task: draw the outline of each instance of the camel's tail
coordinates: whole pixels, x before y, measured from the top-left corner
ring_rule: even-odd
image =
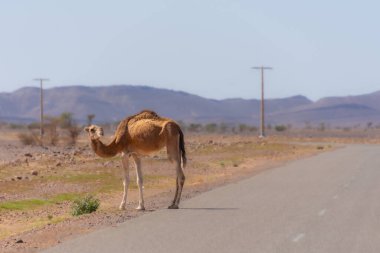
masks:
[[[186,166],[187,161],[185,147],[184,139],[184,135],[180,127],[178,127],[180,136],[179,137],[179,148],[181,153],[183,168],[187,167]]]

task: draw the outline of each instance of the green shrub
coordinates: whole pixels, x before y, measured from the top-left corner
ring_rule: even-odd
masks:
[[[95,212],[98,208],[100,204],[100,203],[99,199],[94,198],[92,195],[88,195],[83,198],[78,199],[73,202],[72,209],[72,215],[74,216],[78,216],[84,214]]]
[[[206,125],[205,128],[206,132],[211,133],[212,133],[216,132],[217,128],[217,124],[215,123],[210,123]]]
[[[276,131],[281,132],[286,130],[286,126],[284,125],[276,125],[275,128]]]
[[[188,127],[188,128],[187,130],[191,132],[198,132],[202,130],[203,126],[200,124],[191,123]]]
[[[246,124],[240,124],[239,127],[239,132],[244,133],[242,132],[246,132],[249,128]]]
[[[224,133],[228,131],[228,126],[224,123],[220,123],[219,128],[220,133]]]
[[[38,122],[32,122],[34,123],[30,123],[27,127],[29,130],[33,130],[40,129],[40,123]]]
[[[14,124],[12,123],[8,126],[12,129],[21,129],[25,128],[25,126],[20,124]]]

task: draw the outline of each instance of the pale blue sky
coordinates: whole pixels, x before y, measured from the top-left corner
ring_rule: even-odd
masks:
[[[38,77],[47,77],[51,79],[45,87],[69,85],[100,85],[125,84],[146,85],[184,91],[206,97],[219,99],[232,97],[259,98],[259,73],[249,67],[263,64],[272,66],[274,70],[267,72],[267,96],[274,98],[303,94],[312,99],[328,96],[351,95],[367,93],[380,90],[380,2],[365,0],[357,1],[325,0],[313,1],[289,0],[285,1],[225,0],[194,0],[190,1],[172,0],[162,1],[96,0],[18,0],[12,1],[0,0],[0,91],[13,91],[24,86],[39,86],[32,79]]]

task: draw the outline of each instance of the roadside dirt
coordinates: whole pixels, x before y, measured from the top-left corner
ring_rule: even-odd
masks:
[[[121,163],[119,158],[109,159],[101,159],[95,156],[88,146],[83,136],[77,147],[36,147],[22,146],[13,138],[2,140],[0,147],[0,252],[36,252],[83,234],[99,229],[119,224],[125,221],[156,210],[167,207],[173,198],[175,186],[175,171],[172,164],[165,160],[165,151],[160,152],[154,156],[145,158],[142,165],[144,174],[146,211],[138,211],[134,209],[137,205],[137,193],[134,168],[131,168],[131,182],[128,198],[127,210],[123,211],[118,210],[122,195]],[[223,135],[186,135],[186,147],[188,154],[188,165],[185,171],[187,180],[185,184],[182,200],[186,199],[219,186],[252,176],[266,169],[273,168],[290,161],[302,158],[331,149],[331,145],[317,144],[297,145],[284,138],[268,138],[262,140],[252,136]],[[94,195],[100,200],[101,206],[95,213],[74,217],[70,214],[72,202],[75,198],[89,193]]]

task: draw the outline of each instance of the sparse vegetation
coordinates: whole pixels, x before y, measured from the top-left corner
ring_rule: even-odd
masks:
[[[35,122],[28,124],[27,127],[29,130],[35,130],[40,129],[40,123],[38,122]]]
[[[250,132],[257,132],[258,130],[259,129],[255,126],[251,126],[249,129]]]
[[[318,129],[320,131],[325,131],[326,130],[326,126],[324,122],[321,122]]]
[[[312,129],[311,123],[309,121],[305,121],[304,123],[305,125],[304,129],[310,130],[311,129]]]
[[[347,132],[351,131],[351,128],[349,127],[345,127],[344,126],[343,131]]]
[[[245,124],[240,124],[239,127],[239,132],[243,133],[246,132],[247,132],[248,128],[249,127]]]
[[[41,143],[41,141],[37,134],[32,131],[27,132],[29,133],[20,133],[18,134],[18,138],[24,146],[25,145],[40,145]]]
[[[115,211],[120,199],[122,175],[119,158],[111,159],[104,159],[93,156],[84,143],[86,139],[85,135],[79,136],[76,150],[64,148],[62,144],[66,144],[68,139],[67,129],[63,129],[58,125],[56,130],[59,135],[58,147],[46,149],[36,148],[27,148],[28,155],[22,156],[18,162],[14,157],[10,159],[10,164],[2,165],[0,172],[0,190],[7,198],[0,200],[0,215],[2,220],[0,226],[0,239],[7,238],[12,234],[31,231],[31,229],[47,227],[58,234],[57,228],[50,224],[60,223],[59,228],[63,230],[67,228],[64,221],[69,221],[70,226],[83,226],[82,219],[73,218],[73,201],[79,197],[83,198],[85,192],[96,196],[100,204],[94,214],[85,218],[86,222],[97,224],[99,220],[103,221],[116,220],[114,215],[134,215],[135,211],[123,213]],[[338,129],[333,126],[326,124],[326,131],[319,131],[317,122],[312,129],[303,129],[303,125],[286,128],[286,135],[278,133],[274,124],[272,130],[267,132],[269,136],[262,141],[250,129],[254,127],[246,124],[244,135],[239,135],[240,131],[239,125],[228,124],[224,123],[218,124],[216,132],[208,134],[205,129],[206,124],[193,124],[199,132],[191,132],[187,129],[191,124],[185,124],[187,130],[186,137],[186,147],[191,159],[188,170],[186,170],[188,192],[198,190],[204,186],[211,187],[231,180],[245,174],[253,172],[264,165],[281,162],[287,159],[295,159],[308,155],[329,150],[331,146],[322,144],[314,145],[298,145],[293,143],[300,141],[315,142],[331,141],[325,137],[334,134],[338,143],[340,137],[350,136],[357,134],[355,141],[363,141],[363,137],[375,141],[379,141],[380,129],[376,129],[379,123],[375,122],[369,131],[364,131],[367,124],[362,124],[362,129],[357,129],[352,126],[350,132],[345,132],[343,125]],[[145,191],[149,193],[148,202],[153,198],[155,203],[166,202],[160,194],[172,190],[175,181],[167,169],[166,155],[164,151],[153,158],[144,158],[143,162],[147,169],[144,175]],[[9,131],[2,138],[17,138],[17,133],[23,131],[27,134],[28,128],[12,129],[7,124],[2,131]],[[134,173],[131,173],[130,192],[130,201],[136,200],[138,192]],[[47,125],[44,141],[48,141],[49,130]],[[38,171],[38,175],[32,176],[33,170]],[[33,131],[39,137],[39,128]],[[74,162],[69,161],[71,157],[75,157]],[[66,137],[65,142],[61,142],[62,137]],[[109,123],[108,128],[116,127]],[[46,125],[51,122],[47,118]],[[112,217],[108,220],[105,215]],[[24,163],[27,158],[29,164]]]
[[[69,144],[71,145],[75,145],[77,141],[79,135],[81,131],[81,128],[76,125],[72,125],[74,126],[69,127],[67,130],[69,134]]]
[[[1,202],[0,205],[0,211],[3,210],[28,210],[37,208],[45,205],[54,204],[60,203],[65,201],[72,200],[78,197],[78,195],[76,194],[60,194],[48,199],[27,199],[23,200],[9,201]]]
[[[284,125],[277,125],[276,124],[275,129],[277,132],[282,132],[286,130],[288,128]]]
[[[31,209],[44,205],[48,204],[48,201],[39,199],[26,199],[28,200],[11,201],[0,203],[0,211],[1,209],[6,210],[26,210]]]
[[[8,125],[10,126],[9,127],[12,129],[21,129],[25,128],[25,126],[21,124],[16,124],[12,123]]]
[[[182,121],[177,122],[179,123],[182,129],[191,133],[218,133],[225,134],[223,133],[229,134],[227,133],[240,134],[240,133],[251,134],[257,132],[258,128],[256,126],[252,125],[244,124],[245,123],[237,124],[230,123],[228,124],[223,122],[219,123],[208,123],[204,124],[196,123],[191,123],[187,124]],[[271,129],[273,127],[270,125],[267,126]]]
[[[75,145],[79,136],[81,129],[75,121],[71,113],[65,112],[60,115],[59,117],[45,116],[44,133],[43,139],[41,142],[40,136],[36,132],[40,130],[40,123],[36,122],[30,124],[26,127],[29,129],[29,133],[19,133],[18,137],[22,144],[27,145],[41,145],[41,144],[54,146],[58,145],[59,141],[66,138],[66,142],[70,145]],[[67,134],[60,138],[59,132],[63,129]],[[93,119],[96,115],[89,115],[88,118],[89,121]]]
[[[191,123],[188,127],[187,130],[191,132],[200,132],[202,129],[202,125],[200,124]]]
[[[46,141],[47,143],[53,146],[55,146],[57,145],[59,140],[59,136],[57,128],[59,124],[59,119],[54,117],[45,117],[47,122],[44,127],[47,135],[46,136],[47,140]]]
[[[70,127],[74,124],[73,114],[69,112],[63,112],[59,117],[60,126],[62,129],[66,129]]]
[[[222,133],[226,133],[228,130],[228,126],[224,123],[220,123],[219,128],[219,132]]]
[[[80,128],[75,121],[73,117],[73,114],[68,112],[65,112],[60,115],[59,120],[61,128],[66,130],[68,134],[68,144],[71,145],[75,145],[77,141],[79,134],[81,130]],[[88,120],[93,119],[92,115],[89,115],[89,116]]]
[[[206,132],[211,133],[215,133],[217,130],[217,124],[215,123],[210,123],[206,125],[205,124],[205,128]]]

